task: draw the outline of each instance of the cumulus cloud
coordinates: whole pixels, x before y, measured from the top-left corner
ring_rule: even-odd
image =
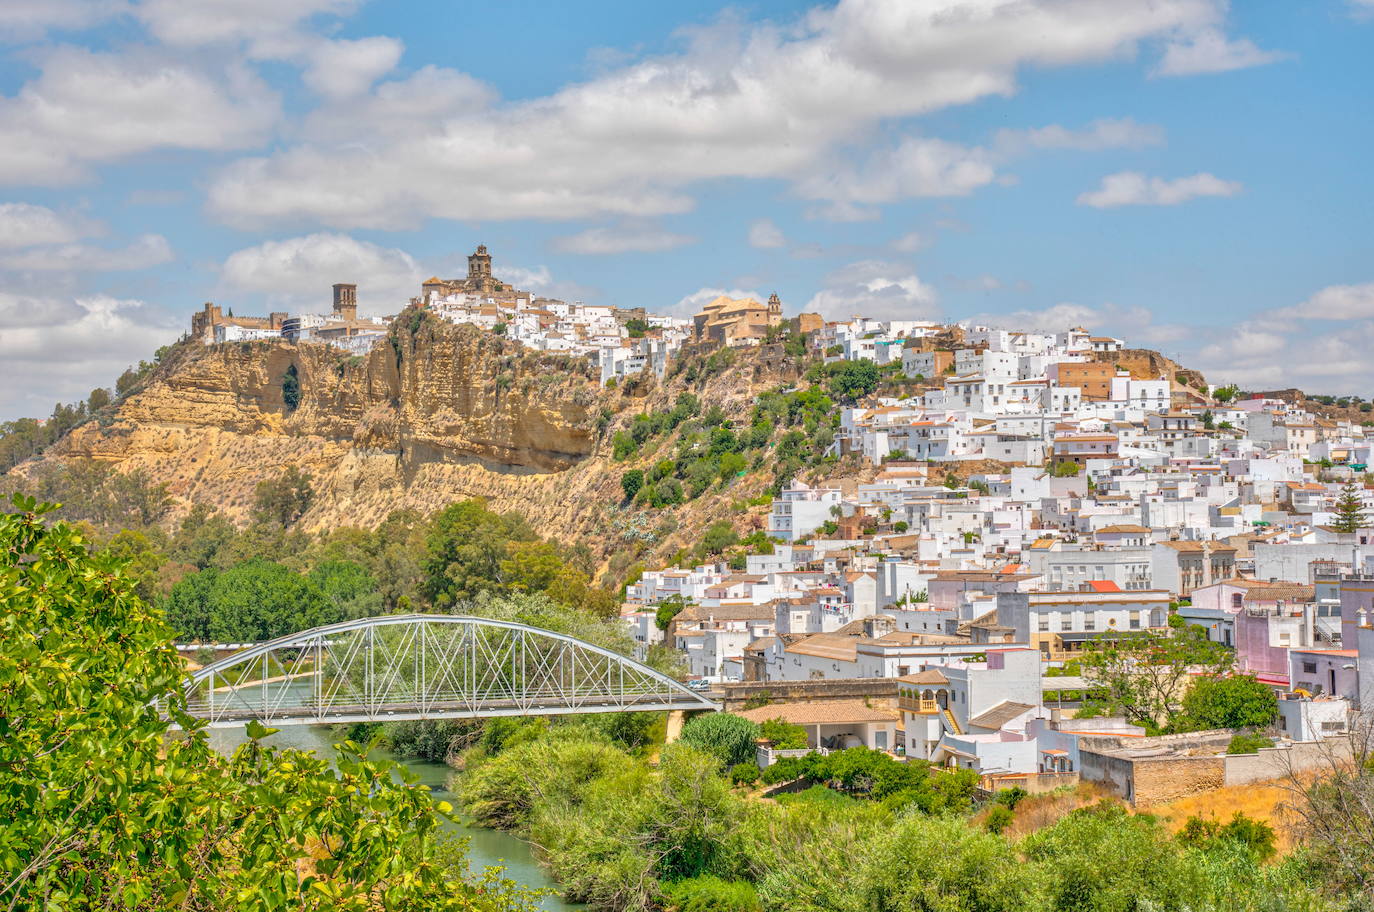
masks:
[[[323,311],[328,309],[332,284],[343,282],[357,283],[361,311],[379,314],[394,313],[420,291],[420,284],[428,276],[408,253],[335,233],[316,233],[311,235],[267,242],[232,253],[221,267],[221,281],[228,291],[260,292],[275,306]]]
[[[890,245],[893,250],[904,253],[912,253],[924,249],[930,245],[931,239],[927,236],[919,232],[910,232],[895,239]]]
[[[866,260],[847,265],[825,276],[822,288],[810,300],[803,310],[820,313],[828,319],[847,319],[856,314],[888,319],[933,319],[939,316],[938,297],[934,289],[922,281],[910,267],[902,264],[878,260]]]
[[[1207,172],[1170,180],[1127,171],[1105,176],[1096,190],[1084,192],[1077,197],[1078,204],[1099,208],[1111,208],[1130,205],[1176,205],[1200,197],[1228,197],[1236,195],[1243,190],[1241,183],[1223,180]]]
[[[1029,129],[1002,129],[995,134],[992,146],[1001,155],[1016,155],[1039,150],[1069,150],[1092,151],[1119,148],[1134,148],[1163,145],[1166,131],[1158,125],[1142,124],[1127,117],[1118,119],[1098,119],[1082,129],[1067,128],[1061,125],[1052,125]]]
[[[221,71],[202,70],[151,51],[126,54],[100,53],[65,46],[50,53],[40,61],[41,75],[24,85],[16,96],[0,98],[0,130],[8,139],[0,148],[0,183],[61,184],[86,177],[90,163],[114,160],[158,149],[228,150],[261,143],[279,114],[279,99],[261,79],[243,67],[231,66]]]
[[[1166,46],[1164,55],[1155,71],[1159,76],[1180,76],[1231,71],[1274,63],[1291,57],[1287,53],[1261,50],[1249,39],[1230,39],[1219,29],[1205,29],[1191,34],[1182,40],[1172,42]]]
[[[95,387],[108,387],[119,373],[160,346],[174,340],[185,328],[141,301],[98,295],[66,299],[41,296],[18,297],[0,292],[0,383],[13,392],[2,401],[6,417],[49,414],[54,401],[70,401],[83,398]]]
[[[689,33],[685,51],[638,61],[543,97],[486,109],[451,108],[422,116],[383,115],[387,129],[378,129],[365,111],[384,108],[363,96],[348,136],[319,136],[307,130],[297,144],[267,155],[238,161],[223,171],[209,190],[213,210],[237,225],[309,218],[340,227],[407,227],[430,217],[458,219],[585,218],[601,215],[649,217],[685,211],[694,204],[687,191],[694,182],[723,178],[770,178],[796,182],[805,197],[827,204],[815,214],[852,214],[898,198],[966,194],[996,177],[983,152],[932,139],[910,138],[854,168],[838,156],[841,149],[881,123],[1015,92],[1021,68],[1074,66],[1132,55],[1143,43],[1183,38],[1218,26],[1225,9],[1220,0],[1125,4],[1103,0],[987,0],[979,4],[898,0],[842,0],[835,7],[814,10],[787,27],[726,22]]]
[[[1022,309],[1009,312],[980,314],[962,322],[987,325],[997,328],[1033,330],[1058,332],[1081,326],[1090,327],[1099,325],[1104,319],[1103,310],[1070,302],[1062,302],[1042,309]]]
[[[405,48],[400,41],[387,37],[376,36],[355,40],[337,40],[321,42],[310,51],[310,62],[302,77],[307,86],[322,95],[335,99],[346,99],[365,93],[380,78],[395,67]]]
[[[29,41],[41,38],[49,31],[87,28],[127,10],[127,4],[121,0],[6,0],[0,7],[0,40],[17,41]]]
[[[607,255],[631,252],[660,252],[675,249],[694,243],[696,238],[670,232],[658,226],[627,224],[622,226],[593,228],[572,235],[554,239],[553,248],[561,252],[588,255]]]
[[[786,238],[781,229],[771,219],[760,219],[751,224],[748,237],[749,243],[752,247],[763,249],[776,249],[786,246]]]
[[[142,0],[137,9],[137,15],[153,35],[166,44],[181,47],[195,47],[214,44],[245,41],[252,42],[255,54],[275,56],[297,46],[303,39],[297,26],[317,15],[346,15],[357,8],[359,0],[193,0]]]
[[[101,233],[102,227],[95,221],[79,214],[61,214],[47,207],[23,203],[2,203],[0,207],[0,249],[13,249],[52,244],[66,243]]]
[[[137,238],[128,247],[115,249],[82,244],[70,244],[42,247],[33,247],[23,250],[0,253],[0,268],[34,272],[60,272],[67,273],[141,270],[172,261],[174,254],[168,241],[161,235],[147,234]]]
[[[1283,319],[1330,320],[1374,319],[1374,282],[1356,285],[1334,285],[1323,288],[1296,306],[1270,311],[1271,316]]]

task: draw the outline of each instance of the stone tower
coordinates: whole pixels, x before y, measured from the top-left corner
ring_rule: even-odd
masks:
[[[767,311],[768,321],[770,325],[780,321],[782,307],[779,295],[775,292],[770,295],[767,304]]]
[[[342,320],[351,321],[356,320],[357,308],[357,284],[339,283],[333,285],[333,313]]]
[[[478,246],[474,254],[468,257],[469,266],[468,273],[468,279],[470,283],[481,286],[487,283],[492,276],[491,263],[491,258],[485,245]]]

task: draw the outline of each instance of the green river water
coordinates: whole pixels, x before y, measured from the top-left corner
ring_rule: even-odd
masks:
[[[491,865],[504,866],[506,878],[533,888],[557,888],[555,884],[534,859],[531,846],[509,833],[473,826],[449,825],[468,840],[468,858],[474,872]],[[332,743],[335,739],[328,729],[305,726],[286,726],[268,739],[268,743],[307,750],[329,756],[333,755]],[[415,773],[424,784],[428,785],[436,796],[452,801],[447,785],[453,770],[445,765],[416,760],[398,760],[399,763]],[[214,729],[210,731],[211,742],[218,750],[229,752],[246,737],[241,730]],[[549,895],[542,899],[542,908],[555,912],[581,909],[585,907],[563,901],[559,896]]]

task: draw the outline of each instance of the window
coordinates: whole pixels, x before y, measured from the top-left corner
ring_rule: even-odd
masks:
[[[1345,723],[1342,721],[1323,721],[1321,724],[1321,730],[1325,732],[1339,732],[1345,730]]]
[[[1096,621],[1095,616],[1089,615],[1085,618],[1084,627],[1085,630],[1092,631],[1096,629]]]
[[[1065,617],[1061,622],[1061,631],[1071,631],[1073,628],[1071,618]]]
[[[1315,673],[1317,669],[1316,668],[1316,661],[1304,661],[1302,663],[1302,671],[1305,673]]]
[[[1042,632],[1048,631],[1050,627],[1050,623],[1047,616],[1041,615],[1038,619],[1038,630]]]
[[[1238,609],[1242,607],[1243,601],[1243,594],[1239,593],[1236,593],[1231,596],[1232,607]]]

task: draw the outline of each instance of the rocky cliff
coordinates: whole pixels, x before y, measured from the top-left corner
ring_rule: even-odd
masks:
[[[311,472],[317,499],[301,523],[309,531],[343,525],[373,526],[396,508],[432,510],[466,497],[485,496],[494,510],[520,510],[548,537],[589,543],[602,557],[628,546],[670,551],[694,544],[700,525],[722,516],[724,500],[710,496],[672,511],[639,516],[620,509],[620,474],[639,462],[617,463],[609,459],[609,436],[639,412],[668,407],[686,383],[642,381],[602,390],[594,368],[583,357],[535,352],[471,326],[458,327],[411,310],[398,318],[388,339],[360,358],[322,345],[267,341],[181,347],[143,386],[120,402],[111,415],[76,428],[44,454],[44,460],[87,458],[145,471],[153,480],[166,483],[182,509],[205,502],[243,520],[252,504],[255,485],[294,465]],[[725,370],[691,386],[704,402],[719,404],[733,417],[745,414],[759,389],[796,379],[796,367],[778,348],[770,347],[750,353]],[[758,495],[763,482],[746,479],[730,488],[729,498]]]

